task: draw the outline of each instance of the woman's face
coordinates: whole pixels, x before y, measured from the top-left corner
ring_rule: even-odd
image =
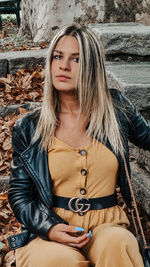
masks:
[[[53,86],[54,86],[56,90],[61,91],[73,91],[77,89],[78,74],[79,66],[79,47],[78,42],[75,37],[68,35],[70,36],[64,36],[59,40],[53,53],[53,57],[51,65],[51,73]]]

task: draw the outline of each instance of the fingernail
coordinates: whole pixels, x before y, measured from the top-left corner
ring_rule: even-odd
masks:
[[[91,239],[93,235],[93,231],[90,236],[90,240]]]
[[[78,231],[86,231],[84,229],[80,227],[79,227],[74,228]]]
[[[89,237],[91,233],[91,229],[88,234],[87,233],[86,237]]]

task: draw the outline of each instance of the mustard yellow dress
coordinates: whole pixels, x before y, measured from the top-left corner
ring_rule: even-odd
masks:
[[[38,237],[22,248],[16,249],[16,257],[17,267],[85,267],[93,265],[96,267],[144,267],[135,236],[126,229],[129,224],[128,218],[122,208],[119,205],[101,210],[89,210],[84,215],[81,213],[74,213],[69,210],[65,210],[61,208],[53,208],[55,212],[71,225],[84,228],[86,232],[93,229],[93,236],[87,245],[81,250],[51,241],[46,241]],[[115,155],[104,145],[100,142],[96,145],[92,144],[85,148],[73,148],[63,142],[55,137],[52,145],[48,152],[48,157],[49,167],[52,179],[53,187],[53,194],[58,196],[71,197],[81,197],[94,198],[101,197],[113,194],[115,189],[118,169],[118,161]]]

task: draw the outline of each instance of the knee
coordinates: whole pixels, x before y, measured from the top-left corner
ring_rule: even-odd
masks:
[[[132,233],[126,229],[119,227],[112,227],[108,230],[107,237],[108,241],[112,244],[115,245],[115,244],[119,246],[121,245],[121,243],[125,245],[125,246],[129,246],[129,247],[133,245],[137,245],[137,243],[136,239]]]
[[[55,266],[70,267],[68,266],[76,267],[80,266],[81,263],[86,261],[83,255],[76,250],[72,248],[68,249],[65,250],[67,251],[61,250],[63,251],[59,250],[57,254],[58,255],[51,255],[51,261],[50,259],[51,265],[51,266]]]

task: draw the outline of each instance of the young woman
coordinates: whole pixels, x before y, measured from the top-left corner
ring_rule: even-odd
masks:
[[[118,91],[114,89],[108,89],[106,78],[102,47],[97,37],[87,28],[74,25],[61,30],[55,37],[51,43],[47,59],[44,96],[42,108],[26,115],[17,121],[13,130],[13,159],[11,169],[11,179],[9,193],[9,200],[16,217],[22,224],[22,232],[9,238],[10,247],[16,250],[16,261],[17,267],[81,267],[93,265],[97,267],[144,267],[135,236],[125,228],[130,224],[125,213],[117,204],[115,189],[117,183],[120,187],[126,204],[130,207],[131,203],[131,198],[124,166],[124,156],[129,170],[128,140],[140,147],[150,150],[150,124],[139,114],[131,103]]]

